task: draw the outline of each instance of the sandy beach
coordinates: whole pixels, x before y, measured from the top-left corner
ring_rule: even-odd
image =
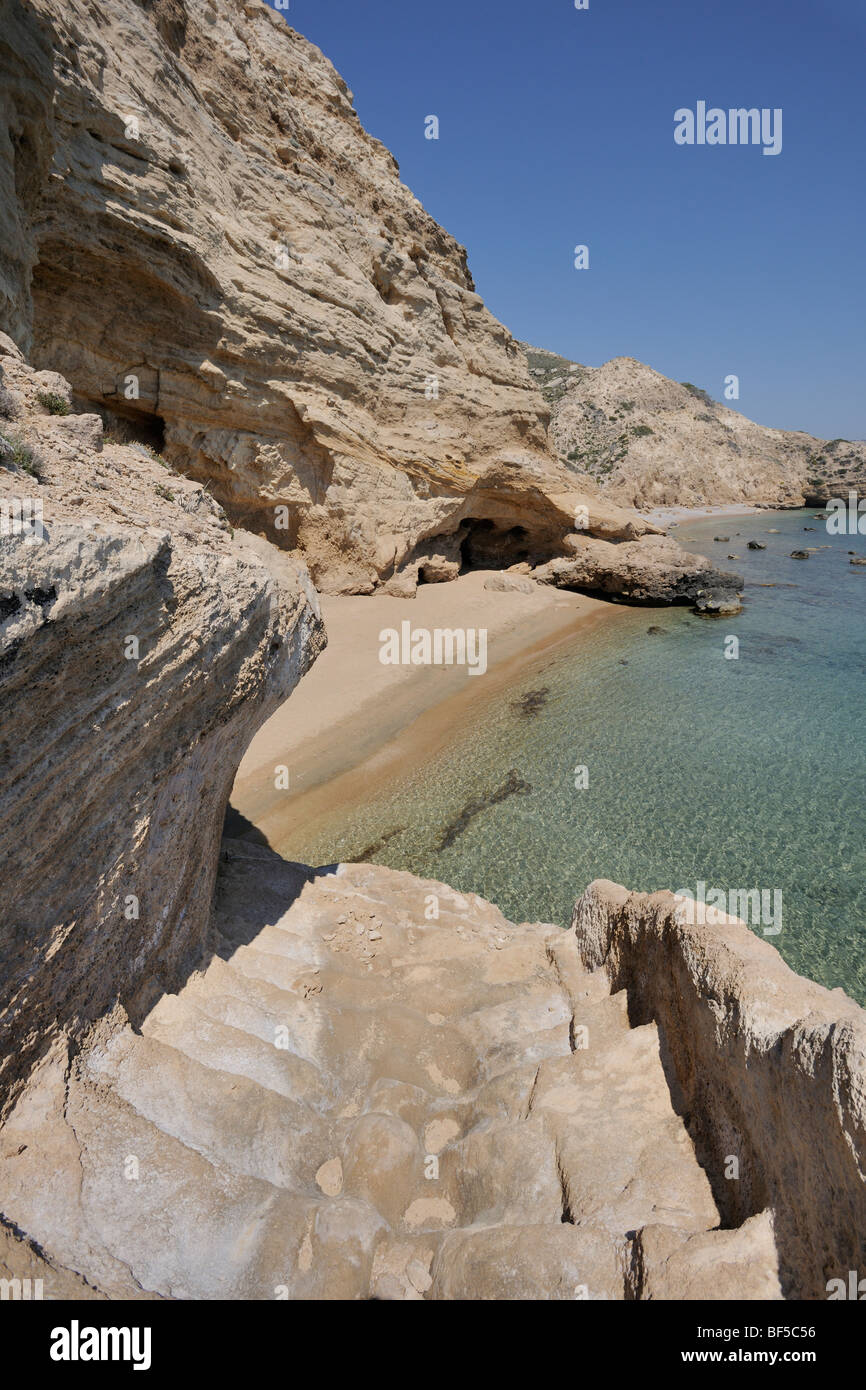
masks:
[[[550,648],[584,635],[588,639],[595,625],[621,617],[624,608],[586,596],[537,584],[531,593],[485,589],[490,572],[476,570],[449,583],[420,586],[416,598],[322,596],[322,606],[329,646],[287,702],[259,729],[240,766],[231,798],[230,827],[234,835],[255,828],[277,852],[290,853],[294,829],[344,801],[353,801],[405,757],[428,757],[449,740],[456,724],[478,718],[491,695],[524,675]],[[414,628],[487,629],[487,671],[472,677],[465,666],[383,665],[380,660],[380,632],[409,620]]]
[[[662,507],[641,513],[644,519],[657,526],[666,527],[685,521],[717,517],[733,517],[743,515],[752,515],[774,510],[768,506],[758,506],[741,503],[734,503],[693,508],[682,506]]]

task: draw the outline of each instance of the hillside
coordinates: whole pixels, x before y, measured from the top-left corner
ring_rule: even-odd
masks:
[[[846,494],[849,487],[862,492],[866,483],[866,442],[818,439],[807,434],[764,427],[716,401],[693,383],[676,383],[631,357],[614,358],[598,368],[587,367],[541,349],[521,344],[532,375],[551,410],[550,440],[561,461],[578,473],[589,475],[611,501],[645,510],[661,506],[695,506],[739,503],[786,507]]]

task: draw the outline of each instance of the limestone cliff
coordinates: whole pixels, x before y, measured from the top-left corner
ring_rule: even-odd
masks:
[[[736,1227],[758,1212],[772,1211],[782,1288],[789,1298],[827,1299],[834,1278],[847,1285],[850,1270],[862,1271],[866,1254],[866,1013],[840,990],[830,991],[790,971],[774,947],[735,918],[724,916],[719,925],[689,924],[672,893],[641,895],[602,881],[592,884],[576,906],[573,922],[585,966],[603,970],[613,991],[625,991],[632,1026],[656,1025],[675,1109],[685,1119],[726,1226]],[[666,1241],[655,1235],[650,1255],[658,1260]],[[648,1277],[643,1296],[652,1296],[653,1278]]]
[[[318,586],[362,593],[389,582],[409,591],[418,580],[448,579],[466,562],[543,562],[558,554],[575,524],[599,540],[636,539],[653,527],[606,501],[589,479],[582,488],[548,450],[546,409],[517,346],[475,293],[463,248],[438,226],[400,180],[394,158],[362,129],[345,83],[321,53],[258,0],[72,0],[60,7],[46,0],[0,0],[2,255],[0,259],[0,323],[40,368],[61,371],[83,403],[123,433],[151,445],[176,471],[207,484],[232,521],[304,555]]]
[[[29,1244],[7,1251],[7,1261],[24,1274],[40,1251],[46,1297],[59,1296],[75,1277],[86,1280],[79,1298],[471,1300],[475,1299],[606,1300],[653,1296],[772,1299],[780,1296],[770,1215],[756,1214],[736,1229],[718,1230],[719,1213],[682,1121],[672,1109],[654,1024],[630,1029],[622,994],[611,998],[604,973],[582,968],[575,936],[552,925],[508,922],[491,904],[433,881],[365,864],[308,869],[246,842],[225,841],[211,958],[177,993],[165,994],[137,1031],[127,1027],[71,1058],[59,1047],[46,1056],[1,1133],[6,1157],[0,1169],[0,1209]]]
[[[291,690],[323,644],[317,597],[304,572],[254,538],[233,541],[221,511],[201,485],[174,477],[142,448],[104,444],[99,416],[69,414],[69,385],[54,373],[36,373],[23,362],[10,340],[0,335],[0,775],[0,861],[3,865],[0,949],[0,1108],[58,1033],[76,1040],[119,1003],[134,1021],[185,974],[202,949],[208,924],[223,814],[237,765],[255,729]]]
[[[849,487],[862,492],[866,481],[866,445],[862,441],[820,440],[803,432],[766,428],[714,400],[694,384],[674,382],[634,359],[621,356],[592,369],[522,343],[532,373],[551,411],[550,438],[563,463],[598,483],[605,497],[622,505],[644,508],[742,503],[787,507],[815,504],[830,497],[846,497]]]

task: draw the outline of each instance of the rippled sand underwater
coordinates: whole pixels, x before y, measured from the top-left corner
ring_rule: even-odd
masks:
[[[712,888],[782,890],[782,932],[768,937],[794,969],[866,1003],[866,744],[862,732],[866,662],[866,569],[849,565],[849,550],[866,556],[866,536],[830,536],[812,511],[692,521],[675,529],[679,541],[746,575],[746,610],[735,618],[704,620],[683,609],[638,609],[541,661],[537,670],[491,701],[480,724],[457,729],[447,755],[406,769],[362,807],[336,812],[292,852],[311,863],[362,858],[436,878],[489,897],[512,919],[569,922],[573,900],[593,878],[606,877],[636,890]],[[791,550],[824,545],[806,560],[790,559]],[[739,659],[723,656],[730,635],[739,639]],[[749,538],[767,546],[760,552],[746,549]]]

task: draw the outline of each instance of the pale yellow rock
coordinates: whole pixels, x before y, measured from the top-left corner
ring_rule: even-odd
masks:
[[[343,1176],[342,1165],[338,1156],[321,1165],[315,1175],[315,1180],[322,1192],[329,1196],[336,1196],[341,1192],[343,1185]]]
[[[223,843],[211,955],[176,994],[165,994],[136,1032],[117,1014],[70,1059],[60,1040],[32,1075],[0,1133],[0,1208],[18,1233],[6,1254],[7,1267],[25,1274],[34,1242],[60,1291],[81,1274],[97,1296],[268,1299],[283,1288],[291,1299],[606,1299],[704,1296],[778,1298],[775,1250],[768,1220],[723,1233],[709,1184],[671,1100],[654,1025],[631,1028],[622,993],[611,997],[604,972],[584,968],[575,936],[547,924],[512,924],[476,894],[461,900],[443,885],[367,864],[316,870],[284,862],[262,846],[228,839]],[[339,943],[338,919],[382,922],[384,943],[370,970]],[[431,1083],[427,1067],[438,1059],[464,1072],[459,1098]],[[502,936],[511,941],[512,969],[499,978],[477,968]],[[430,961],[428,977],[420,981],[400,943],[413,921],[417,955]],[[432,892],[441,900],[440,920],[426,922],[423,909]],[[574,1050],[575,1020],[588,1028],[588,1046]],[[308,996],[298,982],[316,973],[323,991]],[[286,1031],[289,1047],[274,1045],[276,1023]]]
[[[317,585],[332,592],[413,594],[417,583],[453,579],[463,563],[497,567],[552,559],[576,526],[601,541],[634,540],[655,529],[561,465],[547,444],[547,411],[518,346],[476,294],[463,248],[429,216],[400,178],[394,157],[362,128],[345,82],[318,49],[269,8],[227,0],[116,1],[95,10],[89,0],[5,0],[7,45],[0,56],[0,187],[9,255],[0,271],[0,323],[40,366],[64,374],[87,409],[162,452],[174,470],[206,485],[234,523],[304,556]]]
[[[602,880],[592,883],[575,908],[573,925],[584,965],[607,976],[612,991],[627,995],[631,1021],[659,1029],[678,1111],[689,1116],[689,1131],[727,1226],[741,1227],[766,1208],[771,1211],[782,1288],[788,1298],[825,1299],[828,1279],[863,1266],[866,1207],[866,1013],[840,990],[830,991],[792,972],[772,945],[735,918],[723,915],[719,925],[686,922],[680,900],[670,893],[636,894]],[[670,1269],[681,1268],[680,1258],[694,1268],[692,1256],[680,1251]],[[752,1243],[765,1241],[764,1227],[753,1227]]]
[[[822,440],[801,431],[774,429],[754,423],[724,398],[725,381],[716,382],[709,394],[688,383],[675,382],[631,357],[616,357],[597,368],[585,367],[522,343],[534,377],[551,409],[550,436],[553,449],[609,501],[646,510],[668,507],[749,504],[789,507],[802,505],[809,495],[846,498],[849,487],[862,492],[866,478],[866,445],[862,441]]]

